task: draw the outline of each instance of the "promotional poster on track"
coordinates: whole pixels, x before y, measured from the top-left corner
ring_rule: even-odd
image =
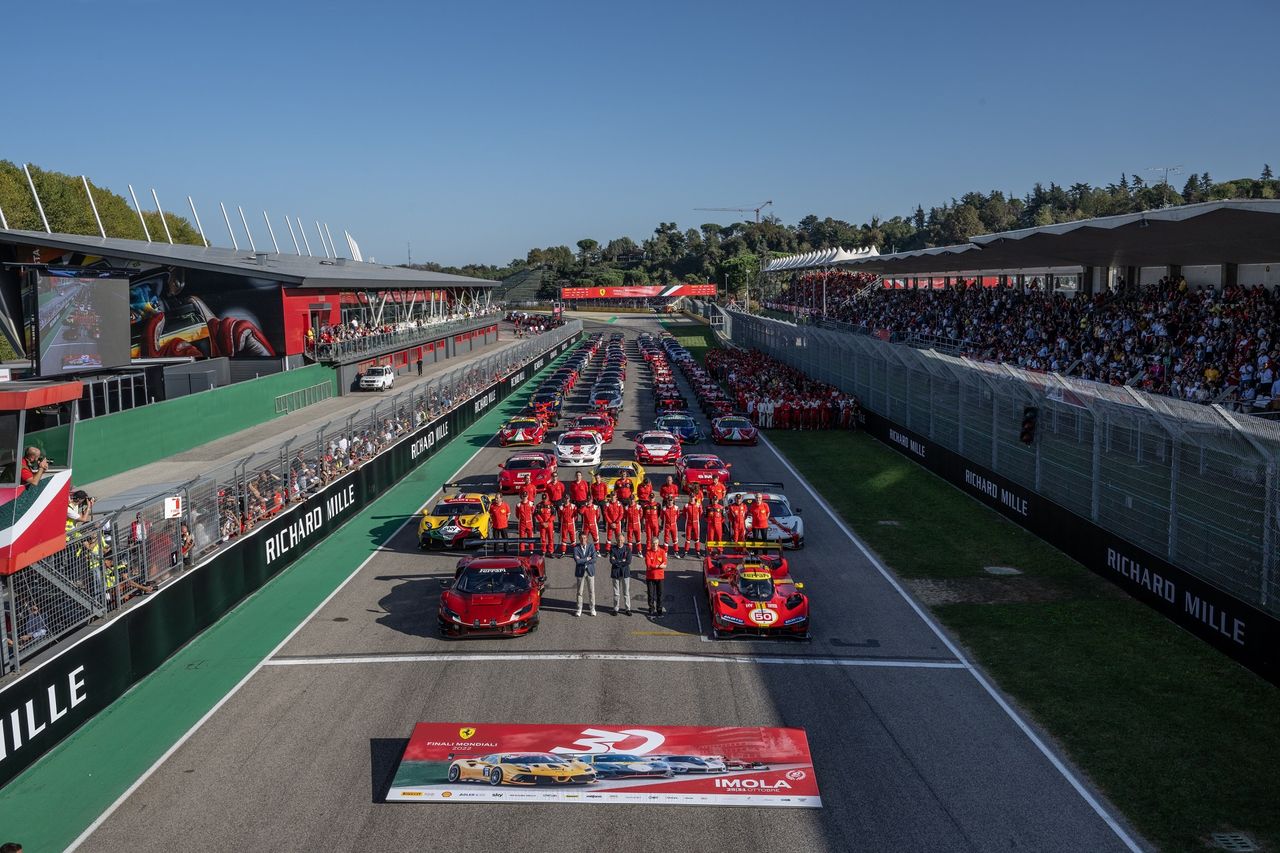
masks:
[[[389,801],[432,802],[516,802],[623,803],[821,808],[821,801],[805,731],[797,728],[576,725],[423,722],[416,725],[387,795]]]

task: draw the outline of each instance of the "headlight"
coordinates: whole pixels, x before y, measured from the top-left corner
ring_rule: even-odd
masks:
[[[516,611],[513,615],[516,619],[517,618],[530,614],[533,608],[531,603]]]
[[[450,608],[442,605],[442,608],[441,608],[445,615],[454,620],[460,622],[462,621],[459,615],[454,611]]]

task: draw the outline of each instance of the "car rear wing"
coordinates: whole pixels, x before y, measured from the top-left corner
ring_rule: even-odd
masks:
[[[464,547],[478,552],[483,555],[502,554],[517,552],[526,553],[529,546],[540,546],[541,540],[535,537],[525,538],[518,538],[514,537],[506,539],[484,539],[472,540],[466,543]]]
[[[744,482],[734,481],[730,484],[740,491],[748,491],[757,492],[773,490],[781,491],[785,489],[785,484],[776,482]]]
[[[769,549],[776,550],[780,550],[781,546],[776,542],[742,541],[709,541],[705,543],[707,548],[717,548],[721,549],[732,548],[737,548],[761,550]]]
[[[491,476],[485,477],[481,476],[476,478],[471,482],[456,481],[443,483],[439,489],[443,492],[452,488],[460,491],[481,492],[497,492],[501,489],[498,476]]]

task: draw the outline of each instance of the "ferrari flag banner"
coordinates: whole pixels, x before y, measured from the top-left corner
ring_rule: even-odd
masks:
[[[626,298],[672,298],[686,296],[716,296],[716,284],[677,284],[671,285],[620,286],[568,287],[561,288],[561,299],[567,300]]]
[[[388,801],[433,802],[476,802],[480,801],[617,803],[821,808],[821,801],[805,731],[795,728],[574,725],[422,722],[416,725],[387,794]]]

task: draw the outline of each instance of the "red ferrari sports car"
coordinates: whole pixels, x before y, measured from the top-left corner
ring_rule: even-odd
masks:
[[[465,558],[459,561],[453,584],[441,593],[438,610],[439,629],[442,635],[448,637],[479,635],[519,636],[530,632],[538,626],[540,601],[545,579],[545,572],[541,557],[496,555]]]
[[[645,431],[638,436],[635,445],[635,453],[636,461],[642,464],[657,465],[673,464],[682,456],[680,440],[673,433],[662,431]]]
[[[757,559],[753,552],[738,561],[722,558],[709,560],[704,575],[707,595],[710,606],[713,636],[720,638],[742,635],[809,639],[809,601],[803,591],[804,585],[796,582],[777,564],[771,565]]]
[[[596,433],[605,444],[612,441],[615,425],[613,419],[606,413],[592,413],[579,416],[573,423],[571,429],[588,431]]]
[[[547,425],[544,420],[534,416],[521,415],[510,419],[499,430],[498,437],[500,446],[505,447],[516,445],[539,445],[545,441],[547,430]]]
[[[502,493],[511,494],[518,492],[526,482],[533,482],[541,492],[556,477],[557,465],[554,454],[534,451],[515,454],[500,465],[499,486]]]
[[[711,438],[713,443],[723,445],[745,445],[754,446],[758,444],[759,438],[758,430],[747,417],[733,415],[716,418],[712,423]]]
[[[689,491],[690,486],[695,483],[705,487],[717,480],[726,485],[730,482],[730,463],[726,463],[717,456],[709,454],[691,454],[683,457],[676,462],[676,478],[682,490]]]

